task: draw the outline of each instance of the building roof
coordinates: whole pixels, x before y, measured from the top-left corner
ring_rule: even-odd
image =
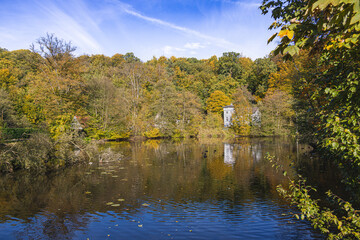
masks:
[[[232,104],[230,105],[225,106],[222,108],[234,108],[234,105]]]

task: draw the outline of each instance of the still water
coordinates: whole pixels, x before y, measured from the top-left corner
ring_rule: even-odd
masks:
[[[0,177],[0,239],[163,239],[323,239],[321,235],[311,227],[308,222],[294,219],[291,215],[295,210],[279,197],[275,189],[278,184],[287,184],[287,179],[280,173],[276,173],[264,158],[266,151],[280,158],[284,166],[289,166],[292,160],[296,163],[294,168],[287,167],[288,174],[293,177],[302,161],[309,161],[303,154],[309,148],[289,140],[269,138],[271,139],[243,139],[225,142],[220,141],[204,142],[192,140],[178,142],[154,140],[145,142],[130,143],[126,142],[105,144],[99,147],[107,153],[112,152],[121,155],[121,159],[113,158],[109,160],[103,156],[101,162],[95,161],[91,164],[75,166],[53,174],[33,176],[23,172]],[[322,174],[312,168],[312,174],[321,180]]]

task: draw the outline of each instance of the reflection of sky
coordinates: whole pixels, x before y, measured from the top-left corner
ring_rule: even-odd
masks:
[[[30,220],[28,227],[24,228],[18,226],[17,221],[10,221],[6,224],[7,234],[0,235],[0,239],[15,239],[15,237],[22,239],[103,239],[197,239],[315,239],[320,237],[309,231],[309,226],[304,222],[296,224],[291,223],[292,217],[288,214],[290,210],[266,201],[257,201],[234,206],[225,201],[214,204],[216,202],[191,202],[187,203],[161,202],[149,199],[150,207],[139,207],[135,213],[110,211],[102,213],[89,213],[82,215],[77,215],[78,221],[67,221],[56,223],[55,218],[50,229],[48,228],[49,214],[39,214]],[[11,226],[17,223],[17,227]],[[62,224],[66,225],[65,229]]]
[[[156,144],[131,143],[133,144],[114,143],[113,150],[117,149],[128,157],[120,161],[72,167],[53,175],[36,176],[14,173],[11,178],[0,177],[0,239],[167,239],[185,239],[189,238],[198,239],[310,239],[311,225],[305,222],[288,223],[292,216],[282,216],[282,213],[288,213],[289,209],[281,203],[275,190],[270,187],[279,184],[275,175],[267,174],[263,160],[253,164],[253,154],[261,150],[265,152],[283,145],[282,141],[277,145],[263,143],[225,144],[221,143],[201,144],[196,141],[184,144],[160,141]],[[281,148],[284,155],[289,156],[289,147]],[[207,157],[203,158],[206,150]]]

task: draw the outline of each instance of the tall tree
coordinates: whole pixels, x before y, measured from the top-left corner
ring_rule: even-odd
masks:
[[[218,73],[225,76],[229,75],[230,76],[241,84],[245,84],[242,81],[242,77],[243,71],[244,71],[239,59],[242,57],[240,53],[232,52],[227,52],[222,54],[224,55],[218,59]]]
[[[230,105],[231,101],[232,100],[221,91],[220,91],[217,90],[212,93],[211,94],[207,101],[207,111],[209,112],[221,114],[223,111],[223,107],[227,105]]]
[[[52,131],[54,135],[59,134],[64,128],[64,126],[69,126],[71,120],[75,113],[81,114],[85,98],[83,80],[80,75],[82,68],[78,60],[74,58],[73,53],[76,49],[71,43],[58,38],[51,34],[45,36],[38,39],[31,47],[32,51],[40,55],[39,62],[36,63],[41,72],[32,79],[29,90],[36,104],[42,111],[48,123],[53,126]]]
[[[268,57],[263,57],[265,58],[260,58],[255,60],[253,64],[251,69],[251,73],[247,80],[248,88],[251,93],[261,98],[263,98],[269,86],[269,76],[277,70],[277,67],[275,63]]]

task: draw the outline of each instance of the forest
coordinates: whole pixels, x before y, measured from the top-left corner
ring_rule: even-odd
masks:
[[[40,37],[30,50],[9,51],[2,49],[0,54],[2,109],[1,125],[4,138],[17,138],[10,134],[21,135],[21,129],[47,129],[54,139],[71,127],[72,121],[75,115],[83,126],[88,138],[113,140],[138,136],[150,138],[165,137],[202,137],[224,135],[222,115],[222,107],[233,103],[237,109],[229,135],[280,135],[297,134],[294,125],[296,117],[292,107],[294,100],[293,94],[295,83],[300,81],[300,74],[296,67],[297,63],[302,71],[309,71],[305,65],[307,56],[305,52],[295,62],[283,62],[280,57],[265,57],[254,61],[235,52],[227,52],[218,58],[214,56],[209,59],[162,57],[153,59],[144,63],[132,53],[119,54],[109,57],[102,55],[85,55],[74,57],[75,46],[49,33],[46,37]],[[261,126],[253,126],[250,117],[253,107],[258,107],[261,111],[263,118]]]
[[[347,188],[354,193],[353,200],[359,200],[360,178],[360,83],[360,2],[351,0],[276,1],[264,0],[261,9],[264,14],[271,14],[274,22],[269,28],[277,31],[268,41],[278,41],[278,47],[268,56],[253,60],[236,52],[225,52],[221,57],[213,56],[208,59],[160,57],[143,62],[132,53],[116,54],[112,56],[96,55],[75,56],[76,46],[50,33],[36,40],[29,49],[10,51],[0,47],[0,142],[2,150],[0,154],[0,172],[11,172],[18,169],[44,169],[68,165],[91,157],[90,143],[96,140],[117,140],[143,138],[231,138],[241,136],[292,136],[309,144],[324,157],[335,164]],[[309,189],[301,178],[298,182],[291,181],[290,191],[280,188],[280,192],[302,210],[301,218],[307,218],[331,238],[338,239],[348,236],[359,239],[359,216],[349,203],[329,192],[329,196],[339,203],[342,209],[339,219],[326,210],[322,212],[308,194]],[[234,104],[235,111],[230,128],[223,128],[223,106]],[[251,117],[255,109],[261,112],[260,124]],[[81,154],[75,156],[70,148],[81,149]],[[336,235],[331,235],[327,230],[337,228]],[[270,161],[277,163],[274,158],[269,157]],[[84,130],[79,133],[77,125]]]
[[[74,117],[83,130],[80,140],[84,143],[94,140],[117,140],[137,137],[152,138],[170,137],[174,138],[195,137],[200,138],[246,136],[296,136],[315,147],[327,151],[344,168],[357,169],[348,180],[353,185],[359,185],[358,171],[360,162],[359,127],[359,48],[359,3],[350,1],[314,1],[299,3],[295,1],[284,5],[283,1],[264,1],[261,8],[264,15],[271,11],[275,21],[269,29],[281,29],[268,40],[278,39],[280,45],[268,56],[254,60],[235,52],[225,52],[221,57],[213,56],[209,59],[156,57],[144,63],[132,53],[116,54],[110,57],[102,55],[75,55],[76,46],[49,33],[35,41],[28,50],[10,51],[0,48],[0,104],[1,114],[0,123],[1,143],[25,139],[30,136],[41,137],[55,146],[57,142],[69,141],[68,136],[74,129]],[[222,107],[233,103],[235,110],[231,128],[223,129]],[[17,165],[3,160],[1,169],[24,168],[24,164]],[[258,108],[261,114],[260,124],[252,122],[251,114]],[[12,155],[9,160],[17,156],[10,151],[2,151],[2,159],[6,155]],[[31,144],[23,144],[26,149]]]

